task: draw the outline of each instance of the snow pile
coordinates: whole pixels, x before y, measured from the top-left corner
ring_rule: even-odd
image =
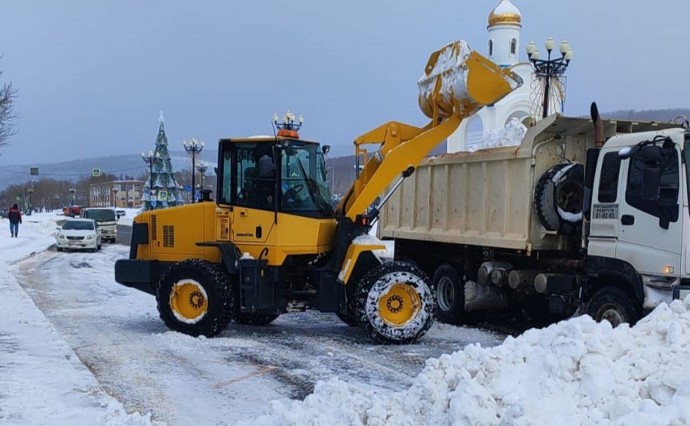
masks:
[[[467,150],[471,152],[481,149],[493,148],[511,146],[518,146],[522,141],[528,129],[516,118],[512,118],[503,129],[491,130],[480,140],[476,143],[468,144]]]
[[[0,311],[3,315],[0,327],[0,424],[88,424],[111,425],[153,425],[150,414],[127,413],[120,402],[108,395],[85,365],[81,363],[77,355],[19,285],[8,269],[9,264],[45,250],[55,243],[56,221],[65,218],[55,212],[24,215],[17,238],[10,238],[8,219],[0,219]]]
[[[690,424],[690,298],[684,302],[674,301],[671,305],[663,304],[632,328],[625,326],[612,329],[608,323],[596,323],[588,316],[579,317],[539,330],[531,330],[516,338],[509,338],[500,346],[486,349],[474,344],[461,351],[429,361],[410,389],[396,393],[361,391],[337,379],[318,383],[313,394],[303,401],[273,402],[256,424],[264,425],[305,424],[355,425],[482,424],[499,424],[517,425],[540,424],[586,425],[595,424]]]

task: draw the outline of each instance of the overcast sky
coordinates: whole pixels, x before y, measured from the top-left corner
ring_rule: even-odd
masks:
[[[487,16],[499,1],[323,0],[266,1],[84,0],[0,0],[0,43],[2,78],[18,88],[16,134],[0,155],[0,165],[33,164],[110,155],[135,154],[153,148],[162,109],[171,149],[182,149],[182,141],[194,137],[214,146],[220,137],[271,134],[271,116],[289,109],[306,117],[301,137],[333,145],[337,153],[350,153],[354,137],[391,119],[424,126],[426,119],[418,109],[416,84],[430,53],[451,40],[464,39],[482,53],[487,54]],[[524,46],[533,39],[542,51],[545,38],[568,39],[575,53],[568,73],[566,114],[587,115],[590,102],[596,99],[602,111],[690,106],[688,41],[690,37],[690,0],[631,1],[627,0],[576,0],[559,1],[513,0],[524,16],[520,52],[525,61]]]

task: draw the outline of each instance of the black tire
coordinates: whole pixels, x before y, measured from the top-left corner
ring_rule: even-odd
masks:
[[[157,304],[160,317],[170,329],[193,336],[203,335],[209,337],[216,336],[224,330],[230,321],[234,302],[232,295],[232,285],[221,265],[198,259],[193,259],[177,263],[170,267],[162,276],[157,290]]]
[[[243,313],[236,313],[233,317],[234,321],[239,324],[263,326],[271,323],[278,318],[279,314],[265,314]]]
[[[384,343],[394,343],[398,344],[414,342],[426,333],[433,323],[435,316],[435,297],[432,284],[430,287],[428,278],[421,269],[408,263],[398,261],[385,263],[378,266],[365,275],[359,283],[355,301],[357,320],[360,326],[375,340]]]
[[[353,314],[348,314],[337,312],[336,315],[340,320],[349,326],[354,327],[360,326],[357,320],[357,317]]]
[[[350,279],[350,284],[347,284],[345,288],[346,296],[347,300],[345,310],[346,311],[336,312],[337,317],[342,321],[349,326],[358,328],[359,324],[356,312],[356,293],[357,291],[356,284],[352,282],[357,280],[352,277]]]
[[[551,168],[540,177],[535,188],[535,195],[534,199],[536,212],[540,222],[547,230],[556,231],[561,235],[575,235],[581,228],[584,193],[584,168],[582,164],[576,163],[561,163]]]
[[[436,317],[440,321],[449,324],[461,324],[465,323],[465,286],[457,270],[451,265],[444,263],[436,269],[432,280],[434,288],[436,289]]]
[[[62,252],[64,250],[60,247],[56,247],[56,249],[58,252]]]
[[[609,286],[605,286],[594,293],[590,301],[587,312],[595,321],[600,322],[606,320],[614,327],[624,323],[629,323],[632,327],[641,317],[640,310],[633,301],[624,291],[617,287]]]

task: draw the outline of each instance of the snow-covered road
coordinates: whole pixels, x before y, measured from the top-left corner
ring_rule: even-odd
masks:
[[[417,344],[405,346],[373,345],[358,329],[347,327],[332,315],[309,313],[284,315],[268,327],[231,326],[216,339],[194,338],[167,330],[158,318],[153,297],[119,285],[113,281],[113,261],[127,255],[127,247],[107,244],[99,253],[58,253],[51,249],[56,217],[54,213],[26,218],[18,239],[10,238],[6,219],[0,220],[0,391],[0,425],[175,425],[198,424],[300,425],[552,424],[582,425],[639,424],[672,425],[690,424],[690,299],[662,305],[632,328],[624,325],[612,330],[608,323],[598,324],[586,316],[563,321],[544,329],[533,329],[515,338],[486,331],[436,324]]]
[[[358,329],[347,326],[334,315],[311,312],[283,315],[270,326],[260,327],[230,325],[222,335],[213,339],[195,338],[169,331],[159,319],[153,296],[116,284],[113,278],[113,265],[116,259],[127,257],[127,246],[105,245],[99,253],[59,253],[49,249],[11,267],[11,272],[109,394],[118,399],[128,411],[151,413],[152,419],[170,424],[221,424],[229,420],[246,421],[264,413],[269,402],[276,399],[303,399],[312,392],[317,381],[339,378],[364,389],[406,390],[424,366],[427,359],[451,353],[475,342],[490,346],[502,343],[505,336],[490,332],[438,324],[417,344],[398,346],[375,345]]]

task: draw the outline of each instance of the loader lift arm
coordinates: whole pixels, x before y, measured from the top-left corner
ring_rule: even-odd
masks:
[[[358,175],[352,186],[337,208],[337,212],[353,221],[368,208],[396,177],[411,167],[415,168],[430,151],[454,132],[463,120],[484,106],[497,102],[522,84],[522,79],[508,69],[502,68],[475,52],[464,41],[456,41],[433,53],[418,84],[420,91],[419,100],[420,108],[431,120],[425,127],[418,127],[399,122],[391,121],[360,136],[354,141]],[[369,156],[368,145],[379,146],[373,155]],[[359,171],[360,161],[365,164]]]

